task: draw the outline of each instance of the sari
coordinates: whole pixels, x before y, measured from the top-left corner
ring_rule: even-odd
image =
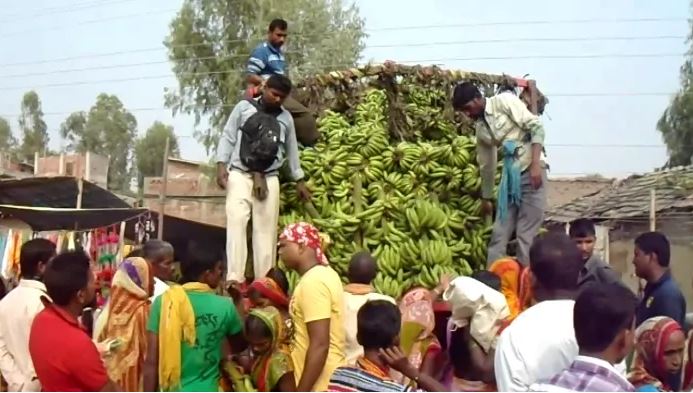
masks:
[[[149,295],[152,289],[152,274],[148,264],[143,258],[129,258],[122,262],[114,275],[111,286],[111,297],[95,323],[94,336],[97,342],[116,339],[120,340],[120,346],[105,357],[105,364],[109,377],[124,391],[135,392],[143,390],[143,369],[145,357],[147,350],[147,340],[146,325],[150,310]]]
[[[288,354],[281,342],[284,336],[284,321],[279,311],[274,307],[269,307],[252,309],[248,314],[256,317],[265,323],[272,335],[272,343],[269,350],[255,359],[252,366],[251,373],[252,380],[258,391],[265,392],[274,391],[277,384],[283,376],[292,371]]]
[[[681,390],[686,391],[693,391],[693,358],[691,354],[693,350],[693,330],[688,334],[684,362],[682,379]]]
[[[667,374],[664,368],[664,349],[670,337],[674,332],[683,330],[678,323],[669,317],[655,317],[649,319],[644,322],[637,328],[635,333],[636,345],[636,355],[632,366],[627,378],[636,390],[648,386],[655,388],[658,391],[673,391],[666,383],[667,379]]]
[[[492,263],[488,270],[493,273],[499,276],[501,280],[501,291],[506,298],[510,314],[508,322],[514,320],[520,313],[528,308],[533,304],[532,283],[531,271],[528,267],[524,267],[514,258],[507,257],[498,260]]]
[[[283,325],[281,331],[279,339],[279,344],[283,350],[288,350],[292,329],[291,321],[288,314],[288,310],[289,298],[274,280],[265,276],[264,278],[257,279],[250,285],[250,289],[254,290],[261,296],[266,299],[271,303],[271,307],[276,308],[280,314]],[[249,310],[256,308],[263,308],[268,306],[253,306],[251,303]]]
[[[430,291],[424,288],[415,288],[404,295],[400,303],[400,310],[402,317],[402,327],[400,335],[400,344],[404,353],[415,368],[420,369],[426,356],[436,356],[441,350],[441,346],[437,338],[434,333],[435,325],[435,316],[433,306],[434,298]],[[408,378],[393,370],[392,372],[394,380],[405,385],[410,382]]]

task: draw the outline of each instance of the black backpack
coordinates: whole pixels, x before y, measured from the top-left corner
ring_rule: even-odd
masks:
[[[281,107],[276,111],[270,111],[253,99],[246,100],[251,103],[258,111],[249,117],[241,127],[242,136],[241,134],[240,159],[243,165],[247,167],[249,171],[256,172],[264,172],[275,162],[279,148],[281,133],[281,127],[277,117],[282,111]]]

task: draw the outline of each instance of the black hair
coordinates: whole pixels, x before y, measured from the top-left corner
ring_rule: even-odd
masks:
[[[482,271],[477,271],[472,274],[471,277],[483,283],[493,289],[497,291],[501,291],[501,281],[500,277],[496,274],[490,271],[486,270],[480,270]]]
[[[261,337],[266,338],[272,338],[272,333],[269,326],[260,318],[250,313],[245,320],[245,331],[247,335],[250,332],[258,333]]]
[[[464,82],[457,85],[454,90],[452,100],[453,108],[459,110],[463,108],[466,104],[475,99],[483,97],[480,91],[472,82]]]
[[[606,350],[621,331],[632,327],[638,302],[637,297],[627,288],[619,283],[606,284],[602,283],[593,283],[581,291],[576,300],[573,312],[573,321],[576,340],[581,351],[595,354]]]
[[[90,258],[83,251],[72,251],[59,254],[48,263],[43,279],[48,295],[57,306],[65,306],[69,304],[77,293],[87,287],[91,274]]]
[[[142,257],[150,262],[155,263],[160,263],[164,259],[165,255],[169,253],[173,254],[174,250],[173,246],[169,243],[161,240],[149,240],[143,245],[142,250]]]
[[[184,282],[193,282],[198,281],[203,273],[213,270],[223,259],[221,252],[213,246],[204,244],[191,243],[187,251],[186,256],[180,263],[181,272]]]
[[[390,302],[385,300],[375,300],[366,302],[359,310],[357,314],[357,340],[366,350],[388,348],[392,346],[396,337],[399,335],[401,326],[401,317],[400,312],[397,306]]]
[[[569,236],[572,238],[581,238],[592,237],[596,235],[596,231],[595,226],[592,220],[585,218],[581,218],[573,221],[569,224]]]
[[[7,291],[4,280],[0,277],[0,301],[7,293]]]
[[[269,32],[273,32],[276,29],[283,30],[287,30],[288,28],[288,23],[284,19],[278,18],[274,18],[270,23],[268,29]]]
[[[377,263],[373,256],[368,251],[359,251],[352,256],[348,267],[348,278],[351,283],[366,284],[371,284],[377,273]]]
[[[665,235],[659,232],[647,232],[638,236],[635,240],[635,245],[642,251],[647,254],[655,254],[657,257],[659,265],[663,267],[668,267],[670,264],[670,244]]]
[[[573,291],[577,289],[578,277],[581,270],[584,266],[584,262],[579,251],[574,242],[564,232],[558,231],[551,231],[535,239],[530,249],[530,267],[532,274],[541,286],[545,289],[554,291],[559,290]]]
[[[277,74],[272,74],[268,79],[265,85],[267,88],[274,89],[278,91],[287,95],[291,93],[292,87],[292,83],[290,79],[286,76]]]
[[[289,291],[289,282],[285,273],[280,268],[273,267],[267,272],[266,276],[274,281],[283,290],[286,295]]]
[[[56,254],[56,247],[54,243],[46,239],[38,238],[27,241],[23,244],[20,251],[20,264],[21,276],[28,279],[35,278],[38,274],[38,265],[41,263],[48,263],[51,258]]]

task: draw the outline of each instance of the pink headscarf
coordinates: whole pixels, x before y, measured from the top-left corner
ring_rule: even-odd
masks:
[[[320,233],[316,227],[310,224],[303,222],[296,223],[287,225],[280,235],[279,239],[299,244],[310,248],[314,250],[316,254],[317,260],[320,265],[329,265],[329,261],[322,250]]]

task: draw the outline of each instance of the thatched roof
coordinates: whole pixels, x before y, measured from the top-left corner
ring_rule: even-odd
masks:
[[[598,221],[605,220],[622,220],[648,217],[651,209],[651,190],[655,189],[655,209],[657,213],[672,213],[676,211],[693,211],[693,166],[685,166],[632,176],[616,182],[611,186],[591,194],[576,199],[568,203],[554,208],[547,212],[546,221],[551,222],[565,223],[578,218],[591,218]]]

